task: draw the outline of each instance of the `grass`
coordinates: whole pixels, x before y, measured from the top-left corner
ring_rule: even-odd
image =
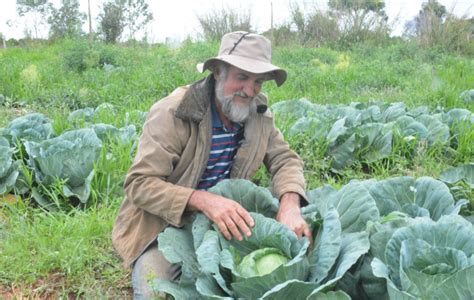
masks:
[[[1,228],[2,238],[0,244],[2,255],[0,262],[0,282],[4,289],[18,295],[18,290],[24,295],[40,297],[66,297],[70,294],[87,298],[93,298],[99,295],[116,298],[127,295],[130,285],[127,270],[119,269],[120,261],[111,250],[112,246],[110,241],[111,229],[117,213],[117,204],[121,200],[116,198],[112,205],[95,207],[87,210],[74,210],[67,213],[63,212],[51,213],[43,211],[37,208],[32,208],[30,203],[20,200],[14,204],[7,205],[2,208],[2,223]]]
[[[134,123],[139,132],[143,122],[139,111],[146,112],[154,102],[168,94],[177,87],[200,79],[203,75],[196,72],[195,65],[214,55],[219,47],[216,43],[185,43],[181,48],[172,49],[159,45],[151,47],[119,47],[96,44],[90,48],[81,41],[63,41],[52,45],[35,48],[0,49],[0,94],[4,96],[0,102],[0,127],[5,126],[13,119],[32,111],[42,112],[52,120],[56,135],[74,127],[66,118],[72,110],[89,106],[94,107],[105,102],[113,104],[115,108],[100,115],[100,121],[120,127]],[[111,144],[104,148],[95,169],[90,202],[86,208],[77,208],[51,213],[40,209],[31,198],[0,200],[0,295],[5,297],[56,298],[76,297],[89,298],[130,298],[130,271],[122,268],[120,261],[113,251],[110,239],[112,226],[123,198],[122,184],[127,170],[133,160],[135,144]],[[313,102],[321,104],[363,102],[378,100],[388,103],[402,101],[409,107],[425,105],[431,110],[441,107],[474,109],[474,104],[465,102],[458,96],[462,91],[474,88],[474,60],[470,57],[464,57],[431,49],[422,49],[411,43],[395,41],[383,47],[365,44],[355,45],[351,51],[342,52],[327,48],[280,47],[274,51],[274,63],[288,70],[289,76],[286,84],[278,89],[274,83],[268,82],[264,87],[272,105],[280,101],[305,97]],[[412,145],[395,136],[391,157],[372,163],[359,162],[337,173],[331,171],[329,158],[324,155],[327,145],[311,142],[309,138],[291,137],[288,133],[292,120],[277,119],[277,123],[292,147],[305,160],[305,175],[310,190],[327,184],[339,187],[354,179],[384,178],[403,175],[437,177],[447,167],[472,161],[474,130],[468,127],[457,139],[455,150],[448,150],[444,144],[427,149]],[[253,180],[267,186],[271,180],[265,169],[261,168]],[[106,60],[114,67],[103,68],[100,62]],[[85,68],[78,70],[76,61],[85,62]]]

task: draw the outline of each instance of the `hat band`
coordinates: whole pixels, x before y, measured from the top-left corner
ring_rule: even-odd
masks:
[[[235,42],[233,48],[229,51],[228,55],[230,55],[235,49],[239,43],[243,40],[246,35],[250,34],[251,33],[247,32],[243,34],[237,42]]]

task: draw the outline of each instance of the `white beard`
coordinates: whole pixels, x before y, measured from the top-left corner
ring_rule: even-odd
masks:
[[[227,118],[231,121],[237,123],[242,123],[246,121],[249,117],[252,112],[256,111],[256,103],[253,97],[249,99],[249,105],[241,105],[235,104],[233,100],[235,96],[248,97],[242,92],[238,92],[231,95],[225,96],[224,93],[224,80],[218,80],[216,84],[216,98],[221,105],[222,111]]]

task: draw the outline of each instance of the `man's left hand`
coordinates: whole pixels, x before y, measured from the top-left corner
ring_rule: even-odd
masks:
[[[285,225],[295,232],[298,238],[305,236],[312,242],[312,233],[308,224],[306,223],[301,214],[300,201],[300,195],[292,192],[288,192],[283,195],[280,201],[280,207],[277,215],[276,220]]]

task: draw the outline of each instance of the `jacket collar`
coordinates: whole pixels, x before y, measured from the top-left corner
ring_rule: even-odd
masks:
[[[211,73],[209,76],[198,81],[194,83],[189,87],[176,111],[175,116],[180,119],[193,121],[199,123],[204,117],[209,107],[211,97],[214,97],[215,89],[215,79]]]

